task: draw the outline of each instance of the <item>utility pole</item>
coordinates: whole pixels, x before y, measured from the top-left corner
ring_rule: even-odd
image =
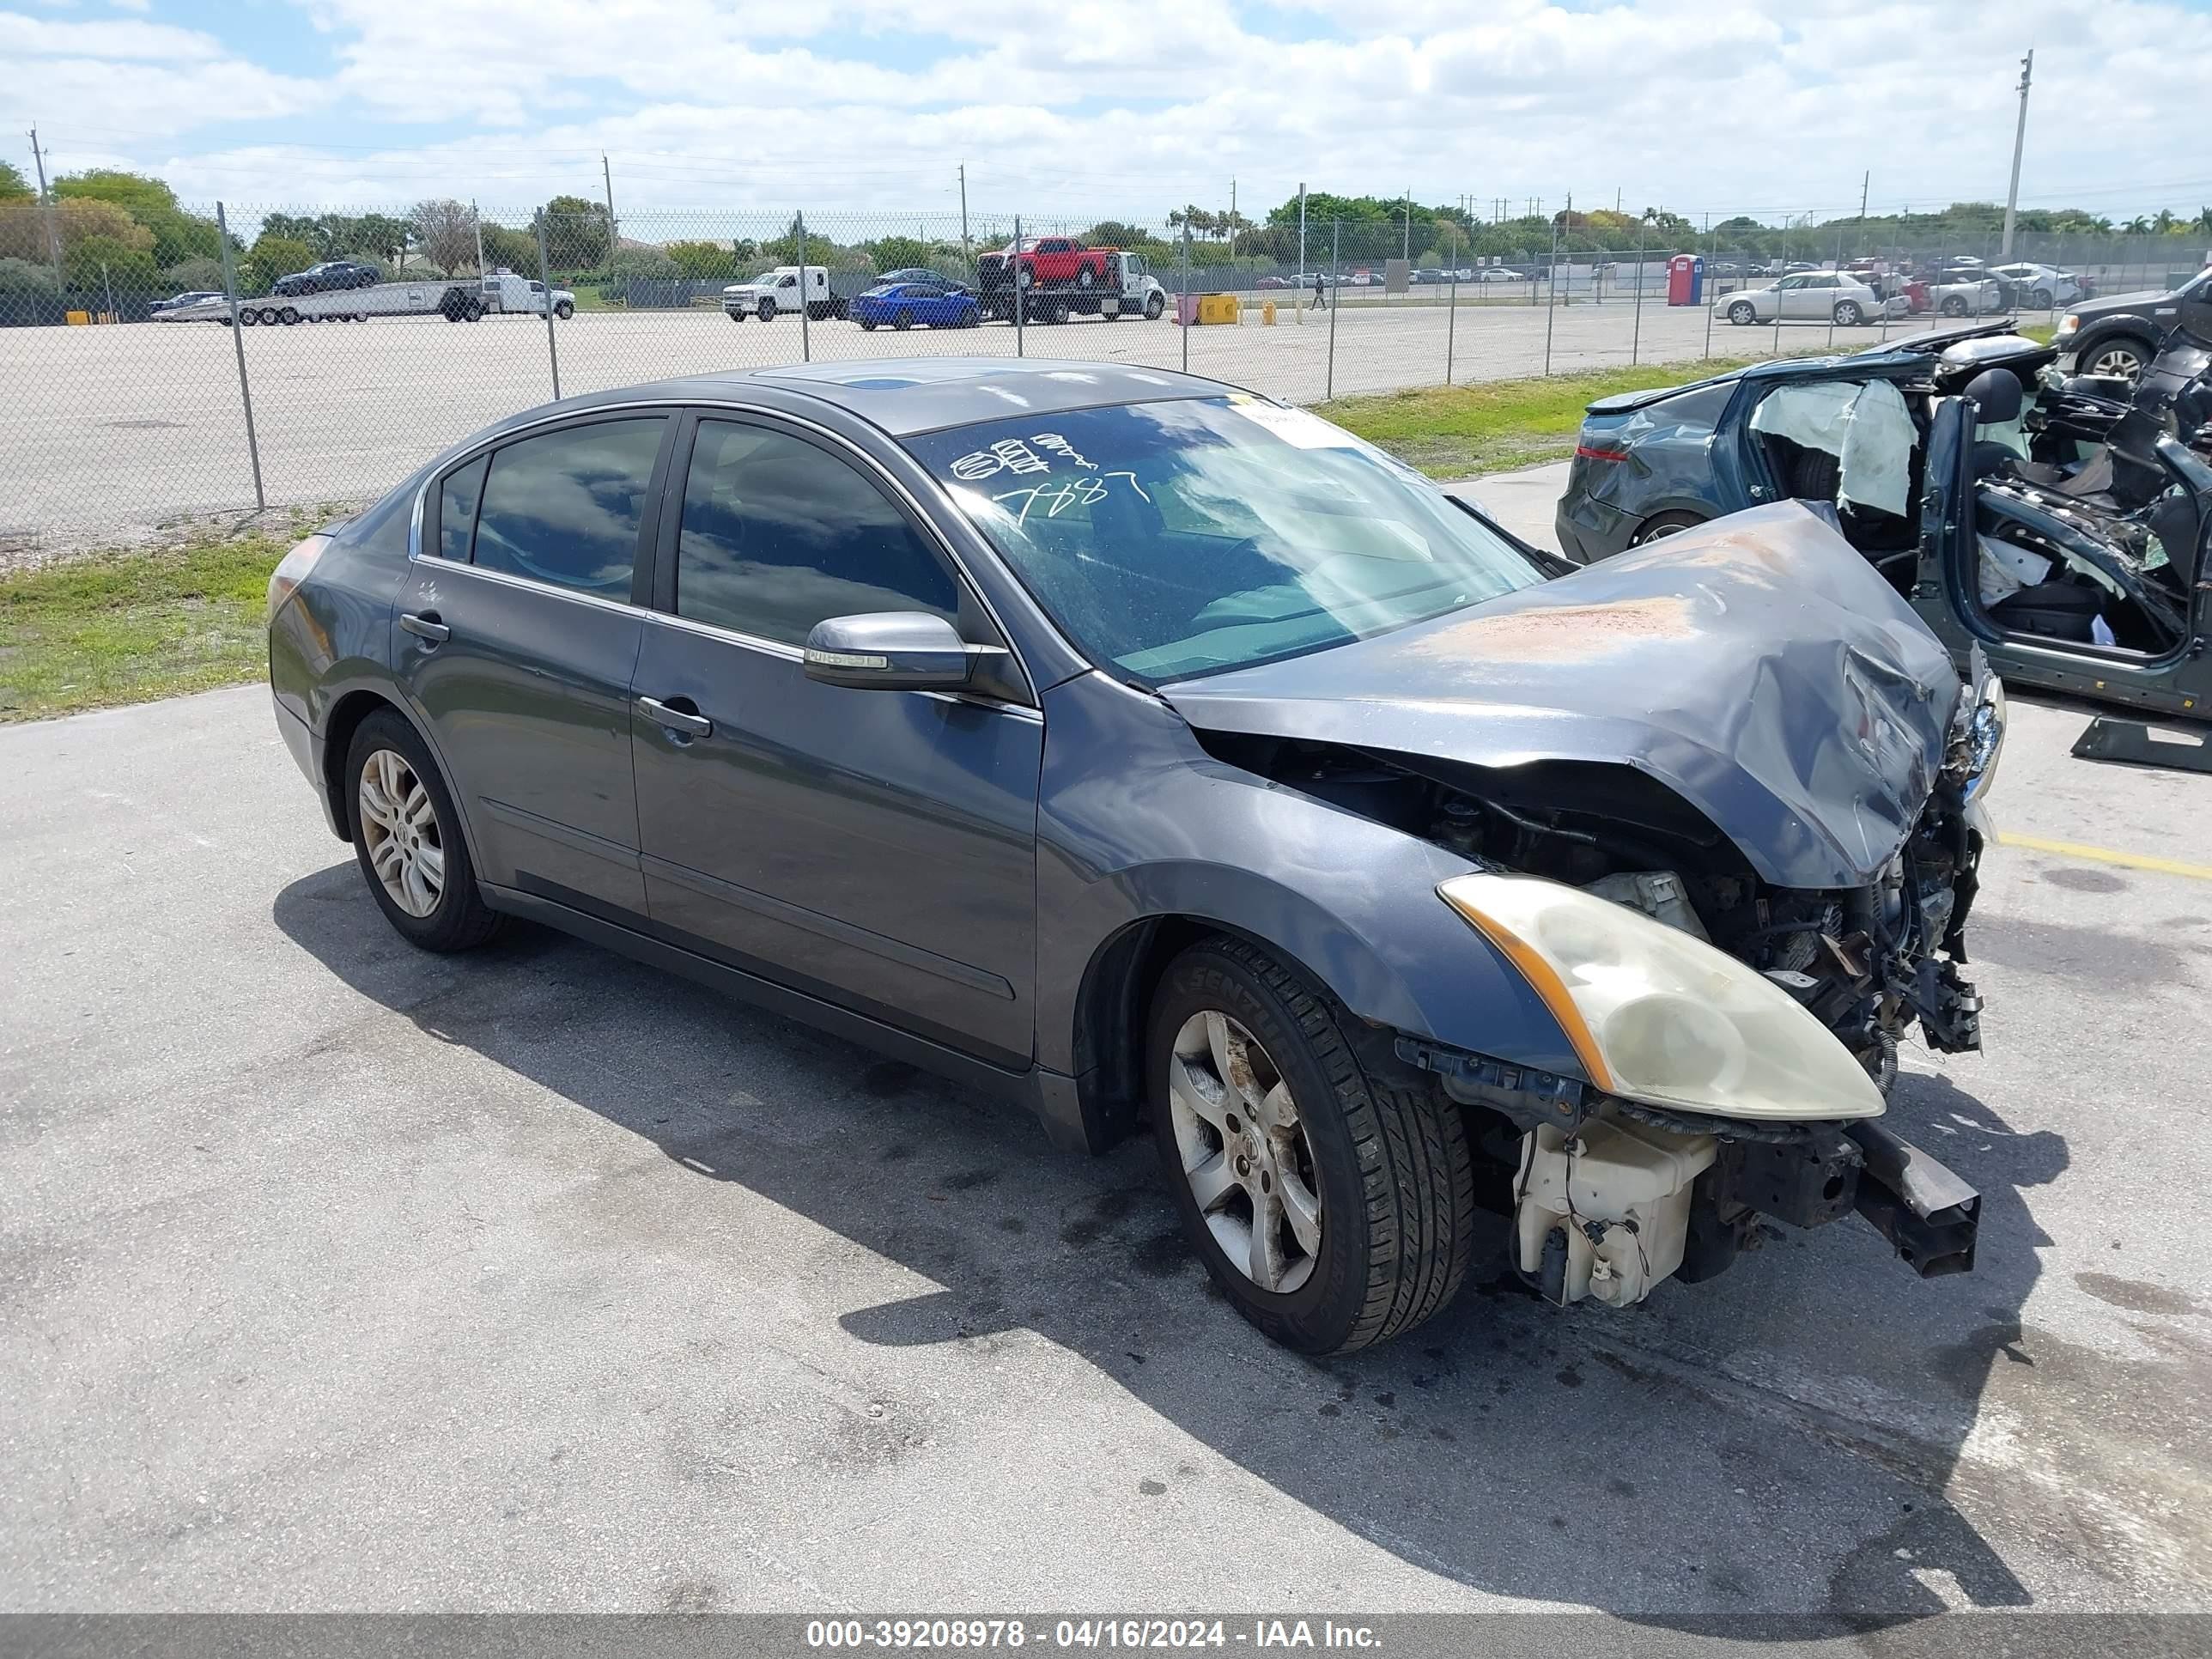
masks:
[[[972,254],[970,249],[967,201],[965,189],[964,162],[958,165],[959,195],[961,206],[962,237],[963,260],[972,263]]]
[[[29,129],[29,137],[33,154],[42,211],[53,271],[58,287],[63,284],[60,241],[56,228],[53,205],[46,185],[43,156],[35,127]]]
[[[2033,66],[2033,52],[2031,48],[2022,61],[2022,72],[2018,86],[2019,108],[2010,182],[2004,222],[2002,252],[2003,258],[2009,260],[2013,252],[2017,201]]]
[[[619,244],[618,224],[615,214],[611,187],[611,169],[606,155],[603,151],[602,159],[609,232],[608,257],[611,263],[618,250]]]
[[[477,264],[480,276],[485,272],[483,249],[482,238],[480,211],[473,198],[470,204],[475,235],[476,256]]]
[[[1302,181],[1299,187],[1298,204],[1298,255],[1297,276],[1294,285],[1294,314],[1299,324],[1303,322],[1303,296],[1306,273],[1307,192],[1306,185]]]
[[[1410,265],[1410,231],[1411,202],[1410,187],[1407,187],[1403,197],[1404,216],[1404,228],[1401,249],[1401,260]]]

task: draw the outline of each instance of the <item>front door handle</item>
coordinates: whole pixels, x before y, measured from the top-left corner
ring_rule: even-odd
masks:
[[[676,708],[650,696],[641,696],[637,699],[638,707],[654,722],[672,732],[681,733],[689,738],[705,738],[711,735],[714,728],[710,720],[696,713]]]
[[[448,640],[452,629],[440,620],[436,612],[433,611],[422,613],[402,613],[398,617],[399,626],[404,630],[418,637],[432,647]]]

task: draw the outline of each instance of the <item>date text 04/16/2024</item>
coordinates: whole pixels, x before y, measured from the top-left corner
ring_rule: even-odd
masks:
[[[1327,1620],[1255,1618],[1246,1626],[1218,1619],[1124,1618],[1062,1619],[1033,1626],[1022,1619],[941,1618],[870,1620],[853,1618],[809,1620],[805,1631],[808,1647],[819,1650],[963,1650],[1050,1646],[1060,1650],[1115,1650],[1218,1648],[1373,1650],[1381,1644],[1371,1626]]]

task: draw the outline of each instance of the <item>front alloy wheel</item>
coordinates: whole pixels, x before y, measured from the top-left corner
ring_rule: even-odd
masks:
[[[1756,309],[1750,301],[1740,301],[1730,306],[1728,315],[1732,325],[1741,326],[1752,325],[1756,319]]]
[[[1176,1036],[1167,1087],[1184,1179],[1200,1214],[1229,1263],[1264,1290],[1284,1294],[1296,1290],[1310,1278],[1322,1247],[1322,1217],[1314,1156],[1288,1085],[1263,1047],[1232,1017],[1217,1009],[1191,1014]]]
[[[2139,379],[2145,364],[2143,349],[2131,343],[2116,342],[2100,349],[2089,363],[2087,372],[2094,375],[2120,378],[2132,384]]]
[[[1443,1307],[1468,1267],[1474,1227],[1473,1165],[1465,1117],[1426,1074],[1413,1071],[1322,988],[1249,943],[1218,937],[1192,945],[1167,967],[1152,1005],[1146,1059],[1154,1140],[1186,1232],[1212,1281],[1243,1316],[1275,1340],[1308,1354],[1346,1353],[1411,1329]]]

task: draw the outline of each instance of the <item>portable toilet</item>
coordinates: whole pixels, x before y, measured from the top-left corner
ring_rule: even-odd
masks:
[[[1668,306],[1699,305],[1702,301],[1704,273],[1702,256],[1678,253],[1668,260]]]

